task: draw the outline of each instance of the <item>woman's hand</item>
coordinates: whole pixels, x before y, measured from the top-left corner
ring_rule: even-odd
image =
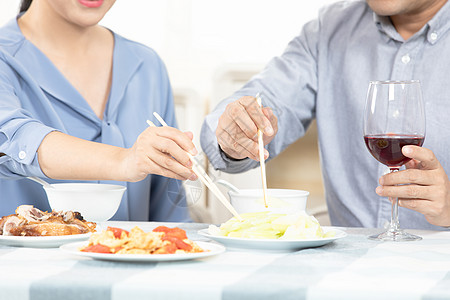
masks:
[[[149,174],[156,174],[177,179],[184,180],[188,179],[196,181],[197,177],[192,170],[192,163],[186,151],[194,156],[198,153],[192,141],[192,133],[188,132],[184,133],[173,127],[149,127],[140,134],[132,148],[126,150],[122,161],[123,173],[128,181],[139,181],[145,178]]]
[[[432,151],[423,147],[413,146],[406,146],[402,148],[403,155],[413,159],[406,164],[406,170],[387,174],[381,177],[379,181],[380,185],[376,190],[377,194],[384,197],[398,197],[400,206],[415,210],[423,214],[429,223],[439,226],[450,226],[450,183],[447,175]]]
[[[258,128],[262,129],[264,134],[263,136],[264,144],[267,145],[275,136],[278,130],[277,123],[277,119],[269,107],[260,108],[255,98],[250,96],[245,96],[227,105],[226,109],[220,118],[216,132],[216,136],[221,149],[229,156],[236,159],[250,158],[259,161],[259,151],[257,139],[257,132]],[[268,159],[269,153],[265,149],[265,158]]]

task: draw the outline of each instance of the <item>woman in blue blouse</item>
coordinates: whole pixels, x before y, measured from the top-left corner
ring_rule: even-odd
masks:
[[[0,216],[14,213],[15,208],[22,204],[32,204],[43,210],[50,210],[45,193],[40,185],[23,178],[27,176],[43,177],[54,183],[61,180],[106,182],[127,185],[127,190],[114,220],[188,221],[189,217],[185,203],[184,192],[179,180],[197,179],[191,168],[191,163],[185,150],[195,155],[197,151],[191,140],[193,133],[184,133],[174,128],[176,124],[171,88],[164,64],[152,49],[124,38],[97,24],[112,6],[116,0],[36,0],[22,2],[21,13],[0,30]],[[151,118],[154,111],[158,112],[171,127],[157,128],[147,127],[146,120]]]

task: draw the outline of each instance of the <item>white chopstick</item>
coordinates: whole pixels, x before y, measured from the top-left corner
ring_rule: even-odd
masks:
[[[261,173],[261,177],[263,189],[264,201],[265,207],[268,208],[267,200],[268,200],[267,192],[267,188],[266,171],[265,165],[264,150],[263,133],[261,129],[258,129],[258,136],[259,154]],[[257,93],[256,98],[256,100],[260,108],[262,108],[262,104],[260,94],[261,93]]]
[[[235,209],[226,198],[223,194],[204,170],[197,162],[190,153],[186,152],[190,159],[193,165],[192,170],[199,178],[205,186],[207,186],[225,207],[240,221],[244,220],[240,216]],[[164,126],[168,126],[167,124],[158,113],[154,112],[153,114],[160,123]],[[156,127],[156,125],[149,120],[146,121],[149,126]]]

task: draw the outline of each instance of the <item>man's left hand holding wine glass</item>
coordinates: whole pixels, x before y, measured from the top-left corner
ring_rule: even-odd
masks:
[[[379,179],[380,186],[376,190],[377,194],[383,197],[399,197],[399,206],[414,210],[423,214],[429,223],[439,226],[450,226],[450,182],[446,173],[433,152],[426,148],[415,146],[406,146],[402,148],[403,155],[413,159],[405,164],[407,170],[386,174]]]

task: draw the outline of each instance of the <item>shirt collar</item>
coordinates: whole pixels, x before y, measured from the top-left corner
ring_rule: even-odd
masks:
[[[113,60],[113,69],[111,89],[107,107],[105,111],[105,117],[116,120],[119,105],[122,101],[129,82],[131,81],[134,75],[139,69],[144,60],[133,50],[134,48],[130,46],[128,41],[119,35],[114,34],[115,40],[115,46]]]
[[[413,36],[425,35],[428,42],[432,44],[436,43],[450,28],[450,3],[447,1],[444,5],[428,23],[418,32]],[[391,21],[389,17],[384,16],[380,16],[373,12],[373,20],[380,32],[382,32],[386,42],[392,39],[397,41],[404,42],[404,40],[396,30]]]
[[[392,23],[389,17],[384,16],[380,16],[373,12],[373,18],[376,25],[378,29],[382,34],[383,32],[382,38],[387,42],[391,39],[393,39],[399,41],[403,41],[403,39],[398,33]]]
[[[450,3],[447,1],[444,5],[430,21],[428,22],[429,28],[427,32],[427,40],[432,44],[436,43],[450,28]]]

